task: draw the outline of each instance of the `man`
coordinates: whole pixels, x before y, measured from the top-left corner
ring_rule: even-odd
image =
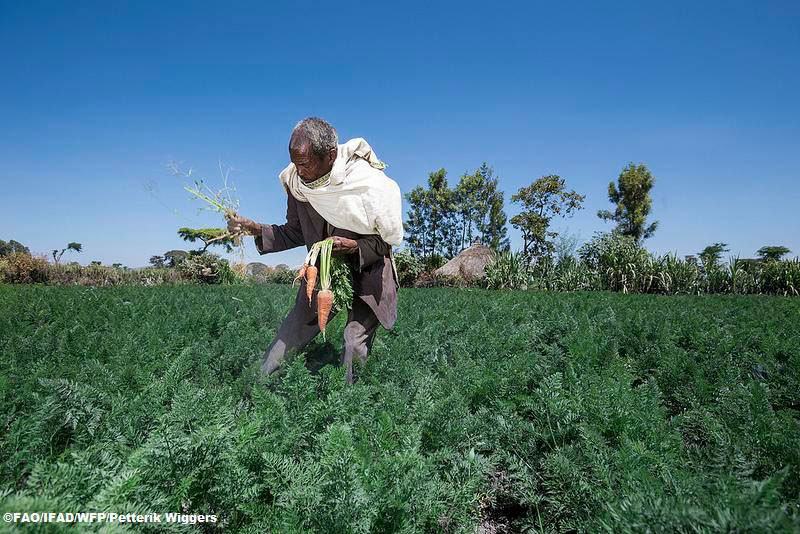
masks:
[[[353,384],[353,357],[365,363],[379,325],[390,330],[396,321],[397,279],[391,255],[391,245],[400,245],[403,237],[400,190],[396,183],[381,172],[385,166],[362,138],[357,138],[339,146],[335,129],[323,119],[312,117],[300,121],[293,130],[289,144],[290,163],[280,174],[281,182],[287,192],[286,224],[260,224],[236,214],[228,220],[228,229],[232,232],[245,232],[255,236],[255,244],[260,254],[281,251],[304,245],[309,250],[314,243],[329,237],[333,237],[333,253],[346,259],[352,269],[354,297],[344,332],[344,350],[341,360],[346,369],[347,384]],[[316,314],[316,290],[309,306],[304,279],[297,294],[294,306],[280,326],[275,338],[264,353],[261,370],[268,374],[278,369],[288,351],[302,348],[319,333]]]

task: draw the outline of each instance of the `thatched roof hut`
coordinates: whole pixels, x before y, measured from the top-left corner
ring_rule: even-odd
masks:
[[[476,280],[484,278],[486,265],[493,261],[495,257],[494,251],[490,248],[484,245],[476,243],[466,249],[435,271],[435,275],[440,276],[457,276],[467,280]]]

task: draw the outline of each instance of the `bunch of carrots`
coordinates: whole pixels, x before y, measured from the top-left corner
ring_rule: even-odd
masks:
[[[306,283],[306,295],[310,306],[312,301],[313,293],[317,283],[317,276],[319,273],[320,287],[317,296],[317,309],[318,325],[324,336],[329,317],[334,304],[334,295],[331,289],[332,282],[331,271],[333,240],[329,238],[314,244],[310,250],[294,281],[305,279]],[[319,269],[315,266],[319,257]]]

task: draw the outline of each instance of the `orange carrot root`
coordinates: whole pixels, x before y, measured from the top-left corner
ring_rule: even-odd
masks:
[[[307,286],[306,291],[308,300],[310,306],[312,298],[314,289],[316,285],[318,268],[313,265],[309,265],[306,269],[305,275],[306,275]]]
[[[308,266],[305,263],[298,271],[297,275],[296,276],[293,281],[292,286],[294,287],[295,283],[303,278],[306,272]]]
[[[330,314],[333,304],[333,292],[328,289],[323,289],[317,294],[318,306],[318,325],[321,331],[324,333]]]

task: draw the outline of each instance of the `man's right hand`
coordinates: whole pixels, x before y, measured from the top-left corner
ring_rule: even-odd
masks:
[[[233,216],[227,217],[227,228],[230,233],[246,233],[250,235],[256,236],[261,233],[261,225],[249,219],[234,213]]]

